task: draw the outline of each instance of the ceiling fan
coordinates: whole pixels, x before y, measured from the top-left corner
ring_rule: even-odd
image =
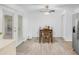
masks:
[[[40,12],[46,12],[51,13],[56,11],[51,9],[50,9],[48,5],[45,6],[45,7],[40,10]]]

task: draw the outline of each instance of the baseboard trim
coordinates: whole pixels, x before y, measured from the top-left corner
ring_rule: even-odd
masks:
[[[19,42],[16,46],[17,47],[23,43],[24,41],[23,40]]]
[[[65,41],[72,41],[72,39],[63,37],[52,37],[55,38],[61,38]],[[40,37],[33,37],[30,39],[38,38]]]
[[[52,37],[55,38],[64,38],[62,37]],[[38,37],[31,37],[34,38],[40,38]]]
[[[72,39],[68,38],[64,38],[63,36],[65,42],[66,41],[72,41]]]

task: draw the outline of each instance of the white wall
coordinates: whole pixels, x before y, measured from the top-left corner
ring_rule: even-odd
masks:
[[[27,36],[29,36],[29,38],[36,37],[38,37],[39,33],[39,27],[44,27],[42,26],[48,25],[52,27],[53,29],[53,33],[54,37],[65,37],[63,38],[67,41],[72,41],[72,10],[67,9],[67,11],[66,9],[63,15],[62,12],[60,12],[60,11],[51,15],[45,15],[42,13],[36,12],[32,12],[28,14],[28,27]],[[63,19],[62,17],[63,16]]]
[[[64,39],[67,41],[72,41],[72,14],[71,10],[66,10],[66,13],[65,11],[63,20],[64,30]]]
[[[48,15],[44,15],[44,13],[36,12],[32,12],[28,13],[28,20],[29,18],[28,23],[28,31],[27,36],[28,34],[29,38],[36,37],[38,37],[39,33],[39,27],[44,27],[46,25],[51,26],[53,29],[53,33],[54,37],[62,37],[62,30],[61,26],[62,28],[61,23],[61,18],[62,12],[60,10],[52,14]]]
[[[28,23],[28,19],[27,14],[24,15],[23,24],[23,36],[24,42],[26,40],[28,36],[27,37],[28,30],[28,26],[29,28]]]

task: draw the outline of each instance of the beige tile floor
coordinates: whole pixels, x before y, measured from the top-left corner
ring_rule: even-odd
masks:
[[[38,39],[36,38],[31,39],[33,40],[28,40],[23,43],[16,48],[16,54],[19,55],[75,55],[77,54],[73,51],[72,46],[72,42],[66,41],[65,41],[61,38],[54,38],[54,42],[52,43],[39,43]]]
[[[11,43],[4,47],[5,48],[0,49],[0,55],[16,55],[16,52],[15,41]]]

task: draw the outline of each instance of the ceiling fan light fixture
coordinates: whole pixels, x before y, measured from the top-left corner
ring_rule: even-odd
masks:
[[[47,12],[44,12],[45,15],[49,15],[51,13]]]
[[[45,8],[43,8],[39,11],[42,12],[46,15],[48,15],[54,13],[55,12],[54,8],[53,10],[48,7],[50,6],[46,5]]]

